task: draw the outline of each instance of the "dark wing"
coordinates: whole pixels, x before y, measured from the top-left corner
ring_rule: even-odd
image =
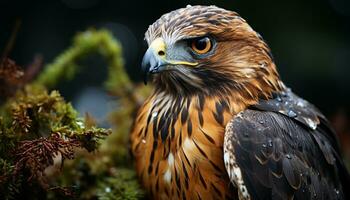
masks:
[[[267,101],[262,101],[251,109],[242,112],[229,122],[226,128],[224,147],[224,156],[226,169],[232,181],[238,188],[240,199],[345,199],[345,192],[344,187],[348,187],[349,176],[340,157],[335,136],[322,114],[310,104],[290,92],[285,94],[277,95],[275,99]]]

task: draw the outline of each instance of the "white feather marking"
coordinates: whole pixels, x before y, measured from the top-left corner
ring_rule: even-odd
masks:
[[[248,191],[243,179],[241,170],[237,164],[234,150],[234,146],[233,142],[235,139],[235,134],[234,136],[232,121],[230,121],[226,127],[224,143],[224,161],[226,169],[227,172],[232,183],[238,188],[239,194],[239,196],[238,194],[240,200],[249,200],[250,198]],[[242,112],[238,114],[237,113],[236,118],[241,118],[242,116]]]
[[[241,193],[242,193],[243,197],[248,199],[249,198],[249,194],[247,189],[244,183],[241,171],[239,167],[233,167],[233,171],[232,171],[234,175],[236,178],[236,184],[237,184],[239,188]]]
[[[168,183],[172,182],[171,181],[171,170],[172,169],[168,168],[164,175],[164,181]]]
[[[230,157],[228,153],[224,153],[224,163],[229,164],[229,159]]]
[[[168,163],[169,167],[172,167],[174,164],[174,157],[172,153],[170,153],[168,157]]]
[[[193,148],[193,144],[191,140],[187,137],[184,141],[183,146],[185,151],[186,150],[187,151],[192,149]]]

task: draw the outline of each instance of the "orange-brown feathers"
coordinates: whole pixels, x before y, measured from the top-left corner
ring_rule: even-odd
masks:
[[[234,191],[230,186],[228,177],[225,170],[223,162],[223,137],[225,129],[224,126],[231,118],[231,112],[237,112],[245,107],[244,105],[231,105],[229,100],[199,96],[180,100],[161,98],[157,96],[152,96],[141,109],[135,122],[135,126],[131,136],[132,144],[132,150],[136,159],[136,166],[141,182],[154,199],[214,199],[214,195],[220,199],[233,197]]]
[[[256,103],[259,98],[269,98],[273,92],[282,90],[284,86],[280,81],[269,48],[259,35],[237,13],[212,6],[193,6],[176,10],[164,15],[151,26],[146,33],[146,40],[150,44],[157,38],[162,38],[168,46],[168,51],[174,50],[174,44],[181,43],[183,51],[190,51],[188,47],[183,47],[188,39],[207,36],[213,39],[213,50],[205,56],[193,55],[192,61],[200,64],[194,67],[178,65],[173,66],[172,70],[164,71],[153,76],[155,90],[139,111],[131,135],[132,152],[135,157],[137,172],[143,185],[153,198],[158,199],[214,199],[237,198],[236,190],[232,188],[224,166],[223,155],[223,144],[225,125],[237,113]],[[180,56],[176,58],[184,58]]]

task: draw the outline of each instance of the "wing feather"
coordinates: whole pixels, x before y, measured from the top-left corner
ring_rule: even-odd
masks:
[[[272,111],[265,111],[261,108],[254,110],[250,109],[240,113],[227,124],[226,129],[224,145],[224,156],[226,168],[232,182],[238,189],[240,199],[345,199],[341,180],[343,175],[347,178],[348,174],[344,168],[339,154],[336,140],[330,128],[322,122],[325,120],[319,111],[306,110],[307,115],[304,115],[302,110],[295,111],[300,115],[300,119],[289,116],[280,110],[269,108]],[[315,128],[310,126],[308,119],[318,121],[319,125]],[[287,108],[292,109],[293,105]],[[306,106],[305,100],[303,106]]]

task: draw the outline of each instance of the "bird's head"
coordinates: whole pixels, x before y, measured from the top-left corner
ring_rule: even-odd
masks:
[[[180,93],[185,94],[192,94],[198,92],[210,94],[221,93],[227,93],[233,90],[255,90],[257,94],[265,88],[270,88],[269,91],[277,90],[281,88],[281,83],[269,48],[258,33],[253,30],[237,13],[213,6],[187,6],[164,15],[150,26],[145,34],[145,38],[149,46],[144,56],[142,63],[142,67],[145,73],[145,81],[147,81],[148,76],[152,76],[155,86],[157,90],[176,94]]]

